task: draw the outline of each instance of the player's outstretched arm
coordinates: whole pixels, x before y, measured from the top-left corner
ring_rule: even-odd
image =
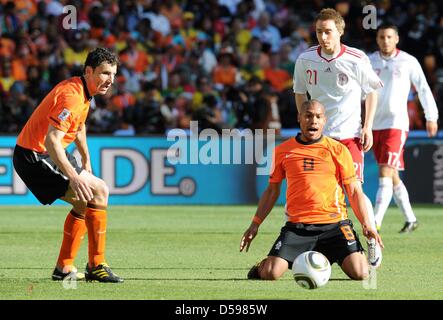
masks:
[[[268,187],[264,192],[259,201],[258,207],[255,215],[248,229],[244,233],[241,240],[240,247],[241,253],[245,248],[247,252],[252,241],[258,233],[258,229],[261,223],[263,222],[274,206],[280,194],[281,183],[269,183]]]
[[[366,238],[369,239],[373,238],[377,241],[381,248],[384,248],[381,238],[377,231],[371,226],[368,216],[367,212],[366,203],[362,189],[359,181],[355,181],[349,184],[345,184],[345,190],[347,194],[349,202],[354,213],[357,218],[361,224],[363,233]]]

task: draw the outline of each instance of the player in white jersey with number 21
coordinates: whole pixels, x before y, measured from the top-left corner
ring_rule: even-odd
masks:
[[[369,151],[372,146],[372,127],[377,101],[377,89],[381,88],[383,84],[372,68],[369,59],[363,51],[342,44],[340,39],[344,32],[345,22],[339,13],[333,9],[322,9],[315,19],[316,34],[319,45],[310,48],[300,55],[297,60],[294,72],[294,90],[296,103],[298,110],[307,97],[308,92],[311,99],[316,99],[325,106],[327,121],[324,131],[325,135],[335,139],[347,146],[351,153],[358,180],[363,184],[363,164],[364,152]],[[375,257],[370,258],[369,264],[378,268],[381,262],[381,249],[377,245]],[[367,210],[372,226],[376,227],[371,201],[365,194]],[[362,127],[361,114],[361,103],[365,94],[365,122]]]
[[[424,110],[426,121],[426,129],[429,137],[435,136],[437,132],[438,108],[422,69],[416,58],[396,47],[399,41],[398,29],[394,24],[385,24],[378,27],[376,40],[379,50],[370,55],[370,60],[375,71],[384,83],[384,87],[378,90],[379,98],[373,126],[374,145],[373,149],[375,157],[379,166],[379,185],[375,208],[375,219],[379,230],[385,213],[393,197],[405,217],[405,223],[400,232],[405,233],[413,231],[417,228],[418,223],[411,206],[407,189],[401,180],[398,171],[404,169],[403,152],[409,129],[409,120],[407,106],[407,101],[412,82],[417,92],[419,99]]]

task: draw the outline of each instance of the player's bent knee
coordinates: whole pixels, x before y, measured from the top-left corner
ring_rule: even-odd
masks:
[[[277,270],[273,269],[269,270],[264,270],[260,273],[260,277],[264,280],[275,280],[279,279],[282,275],[282,273]]]
[[[342,270],[353,280],[364,280],[369,277],[368,266],[365,256],[360,253],[356,252],[347,256],[343,262],[341,266]]]
[[[109,196],[109,189],[107,185],[103,180],[99,179],[98,178],[94,187],[94,198],[100,202],[100,204],[105,203],[106,203]]]
[[[260,276],[263,280],[276,280],[280,278],[288,268],[288,265],[286,261],[280,258],[272,257],[268,257],[264,263],[262,265],[259,270]]]

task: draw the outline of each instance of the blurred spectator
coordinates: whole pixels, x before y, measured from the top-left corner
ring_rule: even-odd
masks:
[[[165,121],[162,114],[160,109],[161,103],[161,98],[160,94],[155,87],[148,83],[143,88],[144,95],[143,99],[139,100],[133,109],[131,118],[137,134],[164,134],[166,127]]]
[[[287,71],[291,76],[292,77],[294,73],[295,63],[296,60],[293,60],[290,56],[292,49],[291,45],[289,43],[285,42],[281,45],[280,52],[280,62],[279,67],[282,69]]]
[[[248,57],[247,62],[242,66],[241,70],[241,74],[242,78],[248,81],[253,77],[256,77],[262,80],[265,78],[264,71],[264,67],[263,69],[261,62],[260,64],[261,53],[256,51],[250,51]]]
[[[144,18],[148,18],[150,20],[152,28],[156,31],[161,33],[163,37],[169,35],[171,28],[169,19],[159,12],[160,6],[160,2],[162,1],[157,0],[153,0],[155,1],[152,1],[151,5],[146,8],[147,11],[145,11],[140,15]]]
[[[269,68],[264,69],[264,76],[265,80],[269,81],[273,90],[280,92],[287,88],[292,87],[292,76],[285,70],[280,67],[280,54],[277,52],[270,54],[270,64]]]
[[[16,6],[13,1],[8,1],[3,6],[2,14],[0,16],[0,34],[11,35],[15,34],[18,31],[22,24],[17,14],[17,10]]]
[[[270,17],[268,12],[265,11],[260,14],[256,27],[252,29],[251,34],[255,37],[259,38],[261,42],[270,45],[272,51],[275,52],[279,50],[280,46],[281,37],[280,32],[277,28],[270,24]]]
[[[203,99],[203,104],[198,110],[194,112],[193,116],[193,120],[198,121],[198,127],[200,131],[208,128],[216,130],[217,132],[221,134],[222,130],[225,126],[222,120],[222,115],[220,110],[217,106],[217,98],[213,95],[206,95]]]
[[[11,63],[10,59],[3,59],[0,63],[0,93],[4,95],[9,95],[10,88],[11,88],[15,81],[15,80],[12,74],[12,70]]]
[[[170,23],[180,27],[182,24],[182,9],[175,0],[164,0],[160,6],[159,10],[160,14],[164,16],[168,19]]]
[[[227,47],[221,51],[218,58],[218,62],[217,66],[213,69],[213,80],[214,84],[218,85],[227,86],[233,86],[238,80],[238,71],[234,64],[234,53],[232,47]]]

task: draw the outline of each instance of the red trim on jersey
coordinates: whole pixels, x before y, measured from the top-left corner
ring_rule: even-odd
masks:
[[[363,56],[356,53],[346,50],[345,53],[346,53],[361,59],[362,57]]]
[[[347,48],[343,45],[341,45],[341,49],[338,55],[335,57],[331,59],[328,59],[322,56],[321,53],[321,46],[318,46],[317,48],[317,52],[319,56],[323,59],[328,62],[330,62],[338,58],[342,55],[343,55],[346,49]]]
[[[363,55],[362,53],[352,48],[346,46],[346,52],[351,53],[360,57],[364,56]]]
[[[378,51],[379,56],[380,58],[385,60],[397,57],[400,54],[401,50],[397,48],[396,47],[396,51],[394,55],[390,57],[389,57],[382,56],[384,55],[380,52],[382,51]]]

